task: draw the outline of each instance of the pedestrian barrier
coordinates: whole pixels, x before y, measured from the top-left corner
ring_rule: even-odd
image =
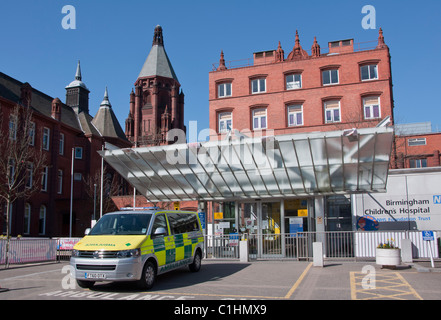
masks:
[[[240,256],[240,241],[247,241],[247,247],[250,260],[262,259],[269,260],[311,260],[313,256],[313,242],[323,242],[323,251],[326,259],[349,259],[353,260],[374,259],[376,248],[380,243],[394,241],[396,246],[400,248],[402,239],[410,239],[412,244],[412,254],[414,259],[429,258],[432,253],[434,258],[440,258],[438,242],[441,231],[434,231],[434,240],[428,242],[423,239],[421,231],[393,231],[383,232],[379,231],[367,232],[342,231],[330,232],[308,232],[265,234],[251,234],[209,235],[205,236],[205,259],[233,259],[238,260]],[[8,259],[7,264],[20,264],[37,262],[69,260],[73,247],[81,238],[33,239],[22,238],[10,240]],[[6,264],[6,239],[0,239],[0,265]]]

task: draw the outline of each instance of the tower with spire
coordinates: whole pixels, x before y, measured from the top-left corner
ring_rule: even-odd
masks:
[[[66,88],[66,105],[70,106],[74,111],[78,114],[82,112],[89,113],[89,95],[90,91],[89,90],[82,80],[80,61],[78,61],[77,68],[75,76],[75,80],[70,83]]]
[[[164,40],[162,27],[158,25],[154,30],[153,40],[151,50],[141,70],[135,83],[135,87],[130,94],[130,110],[125,125],[125,134],[135,147],[144,146],[160,145],[173,143],[173,141],[167,141],[166,134],[170,129],[180,129],[185,131],[184,120],[184,95],[177,77],[170,61],[164,47]]]

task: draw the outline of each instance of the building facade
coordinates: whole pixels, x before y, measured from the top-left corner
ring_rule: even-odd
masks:
[[[299,35],[296,31],[293,49],[286,56],[279,41],[277,49],[253,53],[253,63],[243,66],[242,61],[238,67],[225,61],[224,51],[220,59],[209,74],[209,113],[210,129],[217,134],[211,139],[224,139],[226,135],[265,136],[345,130],[350,133],[357,129],[377,126],[382,120],[387,119],[392,125],[394,120],[394,108],[390,53],[381,29],[377,41],[362,45],[354,43],[353,39],[328,42],[327,50],[322,50],[315,37],[308,53],[302,46]],[[353,229],[353,219],[351,215],[351,196],[306,197],[292,197],[288,199],[267,201],[243,201],[238,203],[239,208],[234,208],[234,203],[223,202],[215,205],[215,210],[223,212],[223,218],[215,222],[214,232],[228,233],[234,230],[252,234],[264,234],[285,233],[301,231],[344,231]]]
[[[43,171],[41,187],[30,199],[19,199],[12,204],[12,213],[9,217],[11,236],[49,237],[75,235],[79,237],[90,224],[94,214],[93,200],[94,184],[99,183],[97,177],[101,171],[101,158],[97,152],[102,149],[103,144],[107,141],[120,147],[131,147],[113,113],[106,90],[103,102],[96,116],[92,117],[89,113],[89,90],[82,80],[81,68],[78,62],[75,78],[66,88],[66,103],[62,103],[59,98],[53,98],[40,91],[5,74],[0,72],[0,104],[4,119],[8,119],[13,108],[18,105],[22,108],[31,108],[34,137],[30,148],[41,148],[46,156],[47,164]],[[6,134],[10,128],[7,121],[3,121],[2,134]],[[4,234],[6,230],[5,219],[0,219],[0,224]],[[2,218],[6,213],[5,204],[1,204]],[[107,173],[113,177],[113,172],[109,169]],[[72,198],[72,220],[70,206]],[[71,198],[71,181],[73,186]],[[71,173],[73,165],[73,177]]]

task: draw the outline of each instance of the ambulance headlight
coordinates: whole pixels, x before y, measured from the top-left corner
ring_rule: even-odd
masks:
[[[117,258],[131,258],[140,256],[140,249],[131,249],[133,250],[128,250],[118,251],[117,256]]]
[[[71,253],[71,257],[79,257],[80,255],[80,254],[79,250],[77,250],[73,249]]]

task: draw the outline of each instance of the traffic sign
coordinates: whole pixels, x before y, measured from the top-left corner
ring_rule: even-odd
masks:
[[[424,241],[433,241],[434,239],[434,235],[433,231],[422,231],[422,236]]]

